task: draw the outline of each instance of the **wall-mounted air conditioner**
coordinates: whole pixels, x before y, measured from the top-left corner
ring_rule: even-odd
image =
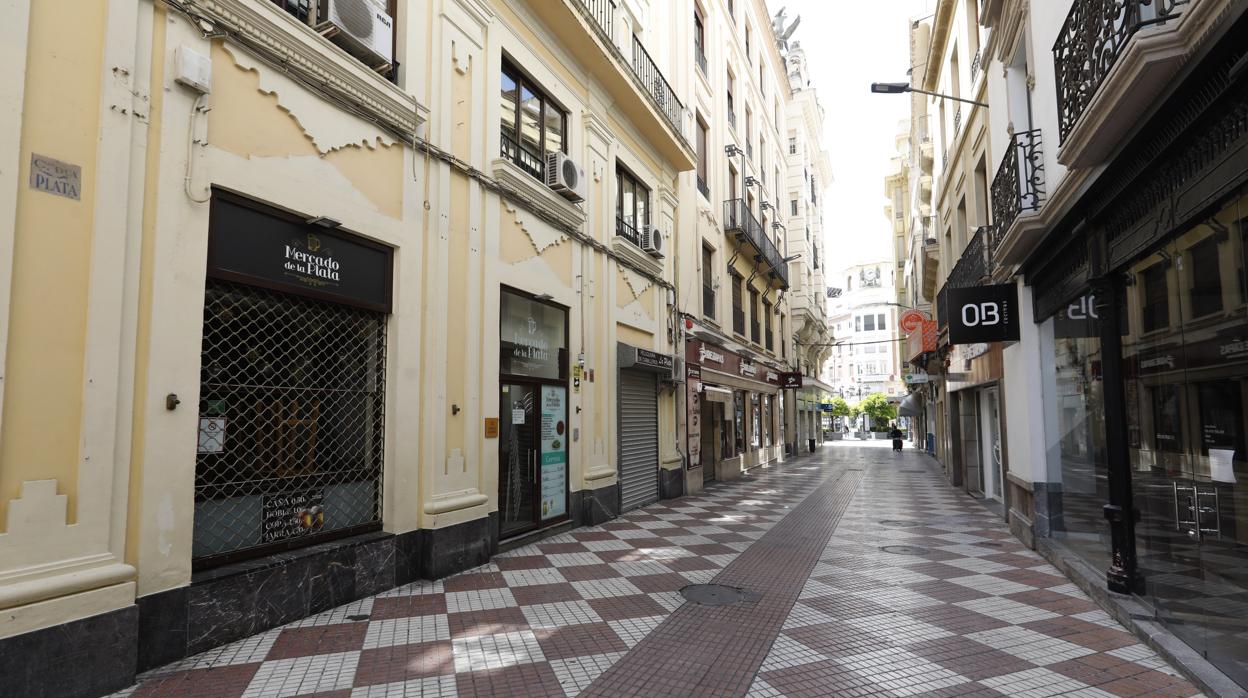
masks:
[[[663,258],[665,241],[663,232],[656,226],[648,226],[644,228],[641,237],[641,248],[655,258]]]
[[[544,182],[552,189],[569,200],[575,202],[583,201],[585,197],[585,174],[583,169],[564,153],[560,152],[547,153]]]
[[[320,16],[326,21],[317,27],[323,34],[357,58],[374,69],[388,69],[393,63],[393,47],[394,35],[393,22],[384,5],[376,0],[322,0]]]

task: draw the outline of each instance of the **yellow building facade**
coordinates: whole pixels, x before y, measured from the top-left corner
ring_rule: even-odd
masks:
[[[435,578],[482,563],[499,550],[685,492],[687,459],[676,434],[684,418],[684,342],[674,253],[696,162],[693,112],[684,106],[690,21],[678,8],[633,2],[436,0],[307,4],[241,0],[85,2],[83,12],[61,13],[58,3],[9,3],[0,8],[9,70],[2,96],[0,195],[0,665],[23,695],[98,695],[130,684],[135,673],[418,578]]]

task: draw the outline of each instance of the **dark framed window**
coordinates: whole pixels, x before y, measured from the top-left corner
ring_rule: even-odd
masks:
[[[762,313],[765,347],[768,350],[773,350],[774,346],[774,337],[772,327],[772,306],[769,302],[764,300],[762,306]]]
[[[885,314],[878,314],[876,322],[876,330],[883,330],[887,329],[886,327]]]
[[[862,331],[875,331],[875,319],[874,315],[864,315],[863,318],[863,322]]]
[[[791,216],[798,216],[798,199],[791,199],[790,203],[791,205]]]
[[[1169,263],[1161,262],[1144,270],[1141,275],[1143,284],[1143,294],[1142,323],[1144,332],[1150,332],[1169,327],[1169,299],[1167,273]]]
[[[703,313],[704,317],[715,318],[715,304],[716,296],[714,286],[715,275],[713,266],[714,250],[704,246],[702,250],[702,259]]]
[[[757,290],[750,288],[749,293],[751,324],[751,328],[750,339],[755,343],[760,343],[759,304],[759,294]]]
[[[697,131],[696,138],[697,172],[697,182],[698,190],[709,200],[710,195],[708,181],[708,128],[699,113],[696,117]]]
[[[789,136],[789,154],[797,154],[797,140],[795,136]]]
[[[538,180],[544,180],[544,166],[546,153],[567,152],[567,140],[566,136],[567,114],[525,75],[509,62],[504,59],[501,72],[500,145],[501,156],[511,161]]]
[[[726,100],[728,115],[728,122],[735,128],[736,123],[735,112],[735,102],[734,98],[735,84],[735,78],[730,68],[727,72],[726,91]]]
[[[706,66],[705,39],[705,34],[703,16],[701,9],[695,6],[694,19],[694,34],[695,54],[699,66],[705,74]]]
[[[732,299],[733,321],[733,330],[735,334],[745,336],[745,319],[744,310],[742,304],[743,299],[742,290],[742,277],[733,272],[730,277]]]
[[[617,165],[616,175],[617,187],[617,234],[627,239],[635,245],[641,246],[641,233],[650,223],[650,191],[630,172],[621,165]]]
[[[1221,311],[1223,307],[1222,288],[1218,250],[1218,236],[1214,235],[1203,240],[1190,248],[1191,268],[1195,271],[1192,275],[1191,304],[1193,317],[1201,317]]]

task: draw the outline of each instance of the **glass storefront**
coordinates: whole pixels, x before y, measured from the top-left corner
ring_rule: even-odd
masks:
[[[1054,537],[1062,538],[1073,550],[1101,570],[1109,568],[1110,530],[1102,508],[1109,500],[1107,456],[1105,446],[1103,384],[1101,378],[1102,355],[1095,299],[1091,294],[1085,294],[1062,310],[1053,320],[1055,382],[1047,385],[1056,392],[1047,400],[1054,408],[1058,430],[1056,436],[1057,462],[1049,466],[1057,470],[1050,478],[1060,483],[1060,508],[1051,512],[1051,532]]]
[[[1154,252],[1136,261],[1126,273],[1126,329],[1123,341],[1127,431],[1135,505],[1141,516],[1136,528],[1138,562],[1145,600],[1152,604],[1157,616],[1177,635],[1237,681],[1248,685],[1248,461],[1245,451],[1245,402],[1248,397],[1248,288],[1245,276],[1245,234],[1248,229],[1248,197],[1238,196]]]

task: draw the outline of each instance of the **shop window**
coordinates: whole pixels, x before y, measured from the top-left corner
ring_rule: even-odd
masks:
[[[751,444],[754,448],[758,448],[762,445],[761,424],[761,399],[759,393],[751,393],[751,409],[752,421]]]
[[[1218,249],[1218,237],[1214,235],[1205,239],[1190,248],[1190,256],[1194,273],[1192,274],[1191,301],[1192,316],[1198,318],[1219,312],[1223,309],[1221,279]]]
[[[737,390],[734,391],[735,433],[735,451],[734,455],[738,455],[744,452],[745,448],[745,391]]]
[[[1160,262],[1144,270],[1141,275],[1143,286],[1144,301],[1142,311],[1142,323],[1144,332],[1152,332],[1169,326],[1169,297],[1167,277],[1168,262]]]
[[[617,235],[626,239],[634,245],[640,247],[642,233],[650,223],[650,191],[634,176],[628,170],[617,164],[616,176],[617,186],[617,212],[616,221]]]
[[[501,73],[500,146],[501,155],[537,179],[543,180],[546,153],[567,152],[566,125],[566,113],[526,76],[510,63],[504,60]]]
[[[199,434],[195,482],[194,565],[202,567],[372,526],[379,526],[383,456],[386,314],[214,279],[207,283],[203,316]]]

